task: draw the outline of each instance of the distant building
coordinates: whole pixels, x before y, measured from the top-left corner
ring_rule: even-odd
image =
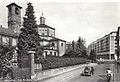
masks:
[[[116,50],[117,58],[115,59],[120,58],[120,28],[119,26],[117,30],[116,41],[117,45],[116,46],[117,49]]]
[[[66,42],[66,49],[72,49],[72,42]]]
[[[116,58],[116,51],[115,53],[116,49],[116,36],[117,32],[115,31],[112,32],[97,40],[91,43],[88,47],[89,54],[91,50],[95,50],[95,51],[97,55],[97,59],[101,59],[100,58],[108,60],[112,60]]]

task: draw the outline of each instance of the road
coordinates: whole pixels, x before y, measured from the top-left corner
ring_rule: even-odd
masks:
[[[91,76],[81,76],[80,74],[84,68],[79,68],[69,72],[59,75],[58,75],[54,77],[49,78],[39,81],[40,82],[108,82],[106,81],[105,72],[107,67],[111,65],[106,64],[102,64],[100,65],[96,65],[94,66],[95,70],[95,74]]]

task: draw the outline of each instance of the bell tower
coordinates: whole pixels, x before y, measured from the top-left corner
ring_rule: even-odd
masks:
[[[6,6],[8,9],[8,29],[12,30],[16,33],[19,33],[20,32],[21,22],[21,11],[22,7],[21,7],[15,3],[12,3]]]
[[[45,24],[45,17],[43,17],[43,12],[40,18],[40,24]]]

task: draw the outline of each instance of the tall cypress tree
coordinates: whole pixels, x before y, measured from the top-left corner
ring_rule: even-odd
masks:
[[[73,39],[72,44],[72,49],[75,50],[75,43]]]
[[[18,38],[18,46],[17,44],[18,48],[18,55],[19,53],[18,58],[18,62],[22,62],[23,61],[22,65],[23,63],[24,65],[24,60],[21,58],[24,58],[26,56],[27,57],[28,56],[27,51],[32,50],[34,50],[38,53],[37,51],[41,51],[40,48],[40,39],[39,35],[37,31],[37,25],[35,19],[34,13],[34,9],[31,3],[28,3],[27,5],[26,14],[25,12],[25,17],[23,17],[24,22],[23,23],[23,29],[22,27],[21,32]]]

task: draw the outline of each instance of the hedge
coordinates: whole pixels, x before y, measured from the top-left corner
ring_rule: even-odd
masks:
[[[54,56],[50,57],[49,55],[49,57],[38,59],[40,60],[35,60],[35,63],[39,64],[40,62],[42,65],[42,70],[44,70],[56,68],[69,66],[73,65],[82,64],[86,62],[86,58],[76,57],[72,58],[66,57],[52,57]]]

